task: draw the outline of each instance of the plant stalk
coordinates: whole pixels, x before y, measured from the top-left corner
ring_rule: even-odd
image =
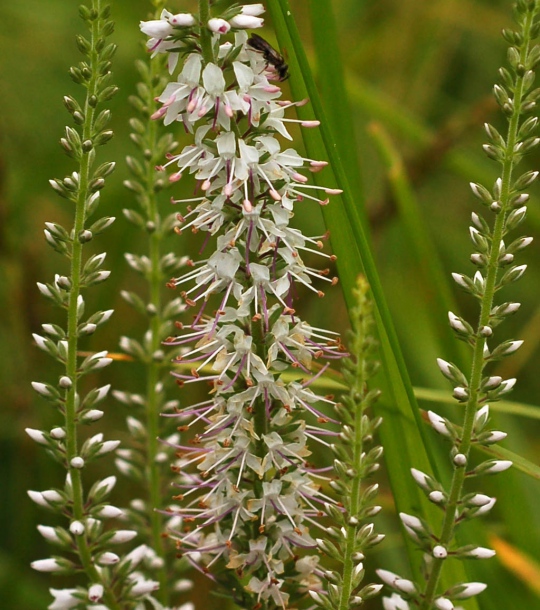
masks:
[[[212,35],[207,26],[209,20],[211,16],[210,9],[210,4],[209,0],[199,0],[200,37],[202,54],[205,64],[213,63]]]
[[[72,386],[66,393],[65,419],[66,433],[66,467],[71,477],[73,496],[73,519],[82,521],[84,517],[84,503],[81,470],[71,466],[71,460],[78,455],[79,448],[77,430],[78,364],[77,360],[78,346],[78,318],[77,314],[78,302],[81,291],[82,259],[83,245],[78,236],[84,229],[86,218],[86,203],[88,196],[91,168],[90,154],[83,151],[80,164],[79,187],[76,205],[71,262],[71,285],[68,304],[67,320],[67,333],[68,351],[66,363],[66,376],[72,381]],[[99,61],[96,45],[99,38],[99,18],[92,21],[90,61],[92,68],[92,74],[88,84],[84,110],[84,119],[82,135],[82,141],[91,140],[96,109],[90,103],[90,98],[96,97],[98,73],[97,66]],[[86,535],[76,536],[78,551],[83,568],[90,580],[96,582],[104,582],[94,565]],[[104,599],[111,610],[121,609],[110,589],[105,588]],[[99,16],[101,12],[101,0],[93,0],[92,7]]]
[[[480,315],[473,355],[469,387],[469,398],[466,405],[462,438],[458,447],[459,453],[469,457],[475,418],[479,405],[479,388],[485,364],[483,354],[485,341],[480,332],[483,327],[488,325],[495,294],[499,267],[498,262],[511,188],[511,182],[515,157],[514,149],[517,141],[521,108],[524,91],[524,76],[519,76],[516,82],[514,101],[514,111],[510,119],[506,144],[506,154],[503,164],[501,192],[501,209],[496,217],[493,231],[484,292],[481,303]],[[463,485],[466,475],[466,465],[456,468],[453,475],[439,542],[446,549],[453,539],[456,525],[455,515],[462,493]],[[424,594],[424,598],[420,606],[420,610],[431,610],[436,595],[436,591],[444,560],[434,558]],[[524,42],[520,54],[520,60],[524,65],[528,54],[531,29],[534,13],[529,10],[524,29]]]

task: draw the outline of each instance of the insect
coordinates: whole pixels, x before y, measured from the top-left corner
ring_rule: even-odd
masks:
[[[276,80],[283,81],[289,78],[288,66],[285,61],[282,55],[275,50],[264,38],[256,34],[252,34],[247,42],[249,46],[256,50],[261,52],[268,65],[272,66],[279,78]]]

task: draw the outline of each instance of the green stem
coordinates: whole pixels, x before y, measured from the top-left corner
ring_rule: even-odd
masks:
[[[485,290],[482,298],[479,322],[473,356],[469,386],[470,395],[466,405],[462,437],[457,449],[459,453],[465,455],[468,461],[476,413],[479,405],[479,388],[485,364],[483,354],[485,341],[480,332],[483,327],[488,325],[496,288],[499,267],[498,261],[511,189],[511,182],[515,159],[514,150],[518,138],[519,120],[524,92],[523,76],[518,76],[516,83],[514,101],[514,110],[509,123],[505,158],[503,164],[500,204],[502,208],[496,217],[492,236],[491,247],[485,282]],[[446,549],[453,539],[456,525],[455,514],[461,498],[466,472],[466,464],[455,469],[453,475],[439,542]],[[421,610],[430,610],[436,595],[436,591],[444,560],[435,558],[427,582],[423,600],[420,606]],[[525,65],[528,53],[530,38],[530,31],[535,13],[529,10],[523,30],[524,43],[520,52],[520,62]]]
[[[209,0],[199,0],[200,37],[202,54],[205,64],[213,63],[212,35],[207,26],[209,20],[211,16]]]
[[[72,512],[74,520],[82,521],[85,516],[84,497],[81,470],[71,466],[72,459],[78,456],[77,413],[78,364],[77,360],[78,346],[78,322],[77,309],[79,297],[81,293],[82,255],[83,245],[78,237],[84,229],[86,218],[86,202],[88,197],[91,168],[90,154],[83,151],[80,166],[80,180],[75,212],[71,266],[71,287],[69,296],[67,330],[68,353],[66,363],[66,375],[72,382],[72,387],[67,391],[65,411],[66,441],[66,466],[71,477],[73,496]],[[92,21],[90,62],[92,69],[92,75],[88,85],[84,111],[84,121],[82,131],[82,142],[91,140],[96,109],[88,101],[97,94],[98,64],[99,60],[96,45],[99,35],[99,18]],[[95,567],[86,535],[76,536],[78,552],[84,570],[91,581],[106,584]],[[121,608],[112,592],[106,588],[103,599],[112,610]],[[101,0],[94,0],[92,7],[97,13],[101,14]]]

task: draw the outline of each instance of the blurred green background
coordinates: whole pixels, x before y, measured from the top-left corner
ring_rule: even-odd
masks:
[[[374,120],[387,131],[399,151],[447,277],[451,271],[471,273],[467,227],[475,202],[467,185],[470,180],[493,184],[497,167],[481,154],[483,121],[504,125],[489,94],[507,49],[499,31],[511,25],[511,2],[500,0],[332,0],[353,120],[348,133],[337,133],[337,139],[353,137],[359,161],[357,177],[365,192],[374,253],[414,386],[448,389],[434,364],[437,356],[450,359],[455,349],[443,319],[433,317],[434,291],[415,254],[414,241],[395,203],[385,167],[369,132]],[[36,523],[50,523],[50,518],[28,500],[25,489],[41,490],[61,483],[62,474],[24,433],[24,427],[49,428],[56,422],[54,411],[33,393],[29,381],[54,381],[58,376],[49,359],[32,344],[31,332],[39,332],[41,323],[62,319],[37,292],[36,281],[51,281],[53,274],[65,272],[64,261],[44,243],[43,222],[56,221],[70,227],[71,211],[49,188],[48,180],[74,170],[57,143],[69,118],[61,102],[65,94],[82,95],[66,72],[79,58],[73,38],[82,29],[75,2],[64,0],[28,0],[24,3],[0,2],[0,384],[1,388],[0,435],[0,608],[24,610],[44,608],[51,602],[46,588],[62,584],[31,570],[28,563],[51,553],[35,529]],[[89,292],[87,310],[115,308],[115,318],[88,342],[87,350],[116,349],[121,334],[140,336],[140,319],[118,298],[119,289],[138,289],[140,283],[123,261],[124,251],[145,252],[139,235],[122,217],[121,209],[135,204],[121,182],[129,176],[122,159],[135,151],[129,141],[128,117],[133,113],[127,103],[137,80],[133,60],[144,56],[137,22],[148,17],[149,3],[142,0],[112,0],[119,51],[113,68],[120,91],[112,103],[114,139],[102,152],[101,160],[115,160],[119,165],[103,191],[101,213],[116,216],[118,221],[88,251],[108,251],[106,267],[114,272],[108,282]],[[540,487],[537,480],[517,472],[499,484],[507,492],[486,524],[487,535],[497,535],[511,545],[498,553],[504,579],[492,584],[492,601],[481,602],[481,608],[540,608],[538,563]],[[528,339],[521,354],[504,363],[504,375],[520,378],[512,400],[540,405],[539,345],[540,341],[540,282],[539,247],[536,241],[520,259],[530,265],[525,279],[512,288],[512,299],[523,303],[520,313],[504,326],[501,336]],[[505,446],[538,463],[538,417],[502,416],[497,424],[510,434]],[[347,320],[342,298],[337,287],[322,298],[304,302],[301,313],[314,324],[333,323],[332,330],[346,331]],[[137,366],[119,362],[102,373],[97,383],[138,391]],[[314,69],[317,73],[310,13],[317,0],[291,0]],[[294,221],[309,234],[322,233],[322,218],[311,207],[307,215],[298,210]],[[539,186],[533,186],[527,234],[540,237]],[[110,399],[102,428],[123,430],[123,410]],[[392,536],[378,558],[399,565],[400,539]],[[454,290],[461,314],[474,320],[474,303]],[[191,240],[173,237],[169,246],[179,253],[190,251]],[[175,0],[169,6],[173,12],[194,9],[194,2]],[[497,602],[497,589],[515,594],[515,604]],[[522,165],[538,169],[540,158],[537,152]],[[393,510],[388,490],[382,496],[386,508]],[[162,211],[169,212],[165,196]],[[322,90],[323,99],[334,92]]]

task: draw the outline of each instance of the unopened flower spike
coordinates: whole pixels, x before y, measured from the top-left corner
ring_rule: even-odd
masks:
[[[115,477],[106,477],[87,488],[87,467],[96,459],[117,449],[119,441],[106,439],[100,432],[92,434],[83,442],[79,424],[92,424],[101,418],[104,412],[97,408],[108,396],[110,385],[82,390],[81,378],[107,366],[113,361],[106,350],[80,357],[85,337],[92,334],[111,317],[112,310],[87,313],[83,290],[107,280],[110,272],[102,269],[106,256],[104,252],[85,257],[85,245],[113,223],[114,217],[92,218],[98,207],[102,190],[115,166],[111,161],[95,165],[99,147],[111,140],[112,132],[108,127],[111,112],[102,106],[116,94],[109,67],[117,46],[107,40],[113,29],[109,7],[100,0],[92,0],[89,6],[80,6],[80,15],[89,31],[88,38],[77,36],[77,46],[85,59],[69,71],[72,79],[87,91],[81,104],[75,97],[65,96],[64,103],[73,120],[74,126],[68,126],[60,145],[75,162],[77,168],[66,178],[51,180],[52,188],[73,205],[74,225],[68,230],[56,223],[45,223],[45,237],[48,244],[68,260],[62,275],[57,274],[51,283],[38,285],[39,292],[67,312],[66,325],[42,324],[43,334],[33,334],[37,346],[55,359],[61,366],[56,384],[34,382],[33,386],[38,394],[56,406],[60,418],[49,432],[27,428],[27,434],[67,470],[64,486],[43,491],[29,491],[29,497],[38,505],[58,513],[66,521],[54,527],[41,525],[37,529],[45,539],[53,543],[58,554],[32,563],[34,570],[56,574],[83,574],[82,584],[76,588],[50,589],[53,599],[49,609],[85,607],[89,601],[99,601],[111,610],[137,605],[143,597],[133,586],[125,570],[120,570],[124,545],[136,537],[137,532],[127,526],[120,530],[104,525],[104,520],[120,516],[122,512],[110,504],[110,495],[116,481]]]
[[[348,390],[337,407],[338,420],[343,427],[352,431],[347,443],[343,442],[341,435],[336,438],[332,447],[336,456],[334,463],[335,476],[329,484],[341,500],[339,507],[329,503],[325,504],[325,511],[335,525],[336,537],[320,537],[317,541],[319,548],[331,561],[332,570],[326,572],[326,582],[323,590],[312,596],[316,606],[330,609],[347,610],[355,607],[378,594],[383,585],[377,584],[363,584],[365,552],[383,540],[384,536],[375,532],[373,523],[369,520],[377,515],[381,507],[374,504],[379,485],[369,481],[369,477],[379,468],[378,461],[382,455],[382,447],[376,446],[367,450],[375,432],[381,422],[380,418],[370,418],[368,410],[378,397],[379,391],[367,388],[369,380],[379,367],[374,358],[376,343],[373,336],[373,313],[366,280],[361,276],[358,280],[355,292],[356,306],[351,309],[352,330],[349,343],[350,355],[344,360],[343,374]]]
[[[488,123],[485,127],[489,142],[484,147],[486,154],[500,165],[501,172],[492,189],[478,183],[471,183],[472,193],[485,208],[484,213],[474,212],[469,233],[474,249],[471,261],[479,269],[471,275],[454,272],[453,277],[459,287],[472,295],[480,305],[479,319],[472,323],[449,311],[449,322],[456,335],[471,347],[472,363],[469,373],[460,370],[455,364],[439,359],[438,364],[442,373],[454,386],[453,395],[462,406],[458,412],[464,413],[462,421],[455,423],[430,411],[427,415],[434,430],[453,443],[449,457],[453,470],[452,483],[447,487],[429,475],[413,469],[414,480],[431,501],[442,509],[442,519],[438,530],[431,532],[427,524],[412,515],[401,515],[405,529],[427,558],[424,565],[425,582],[408,584],[400,576],[378,571],[381,578],[395,592],[383,601],[385,609],[406,609],[412,607],[424,610],[454,608],[453,601],[479,595],[487,586],[482,583],[459,583],[444,592],[439,580],[445,563],[453,558],[488,559],[495,554],[493,550],[473,545],[458,548],[455,536],[456,530],[460,524],[490,512],[497,499],[465,487],[466,478],[475,486],[478,476],[503,472],[513,464],[507,460],[487,460],[473,467],[470,463],[471,448],[475,445],[491,445],[505,438],[505,432],[489,429],[489,403],[499,400],[514,387],[516,379],[504,379],[487,371],[493,362],[511,355],[521,347],[522,340],[497,340],[495,335],[499,325],[519,308],[519,304],[510,302],[496,302],[500,290],[519,280],[525,273],[526,265],[516,263],[517,256],[532,240],[526,237],[508,240],[508,236],[525,218],[528,194],[522,192],[536,180],[538,172],[526,172],[520,176],[515,170],[524,153],[538,146],[540,139],[534,135],[538,120],[531,121],[529,115],[536,110],[537,90],[530,89],[537,63],[538,47],[532,43],[540,29],[540,3],[518,0],[515,9],[517,31],[504,30],[504,36],[511,45],[509,55],[510,67],[501,69],[502,84],[495,85],[494,95],[508,122],[506,138]]]
[[[213,14],[207,2],[201,2],[196,26],[183,39],[181,28],[174,29],[175,52],[184,58],[176,80],[166,85],[158,98],[162,108],[153,113],[154,120],[181,127],[193,136],[192,142],[157,165],[175,185],[186,175],[192,175],[197,185],[193,196],[172,200],[177,208],[177,231],[203,232],[214,238],[204,240],[201,259],[188,261],[186,269],[168,282],[192,313],[192,322],[178,325],[179,333],[166,341],[177,348],[174,376],[181,387],[210,387],[207,398],[164,415],[180,421],[182,430],[195,435],[188,441],[165,441],[177,453],[172,469],[179,474],[173,504],[163,512],[182,522],[170,531],[180,555],[229,593],[241,607],[287,608],[312,593],[324,595],[317,540],[327,530],[320,520],[326,505],[338,508],[338,503],[321,489],[329,481],[327,468],[310,465],[311,443],[330,449],[337,435],[334,397],[318,393],[314,382],[332,362],[346,355],[338,334],[309,325],[295,313],[295,285],[299,284],[322,297],[321,283],[335,284],[329,269],[304,264],[304,252],[328,262],[330,257],[322,251],[321,236],[309,237],[290,225],[293,215],[314,205],[326,205],[335,191],[309,184],[309,172],[323,168],[325,163],[303,158],[288,141],[293,103],[282,103],[279,83],[284,73],[277,51],[270,55],[270,47],[255,44],[246,29],[259,28],[263,21],[261,4],[238,6]],[[165,37],[156,49],[163,53],[173,38]],[[317,121],[300,121],[300,127],[315,128]],[[356,560],[353,577],[358,580],[361,571]]]

